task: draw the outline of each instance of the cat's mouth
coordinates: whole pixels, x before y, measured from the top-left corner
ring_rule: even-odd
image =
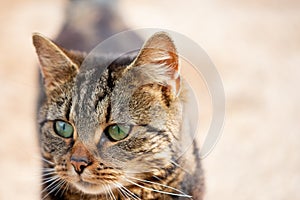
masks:
[[[109,175],[110,176],[106,175],[101,176],[98,174],[94,174],[89,172],[89,171],[85,173],[85,170],[84,173],[80,174],[73,178],[71,184],[76,188],[84,193],[97,195],[98,194],[107,193],[109,188],[109,190],[111,190],[116,188],[116,184],[115,183],[119,181],[119,179],[117,175],[111,172]]]
[[[104,193],[105,191],[105,186],[102,184],[97,184],[88,182],[81,180],[72,184],[78,189],[85,193],[92,194],[97,194]]]

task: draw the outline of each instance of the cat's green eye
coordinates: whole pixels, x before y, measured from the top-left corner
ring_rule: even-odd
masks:
[[[107,126],[106,133],[109,137],[110,138],[115,141],[118,141],[126,138],[128,135],[130,131],[130,126],[126,125],[125,125],[116,124],[112,125],[108,127]]]
[[[69,123],[64,121],[58,120],[54,122],[54,129],[57,134],[61,136],[61,137],[68,138],[72,137],[74,131],[73,126]]]

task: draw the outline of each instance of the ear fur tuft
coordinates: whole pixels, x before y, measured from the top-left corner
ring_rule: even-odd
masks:
[[[143,72],[157,82],[161,84],[168,85],[172,90],[175,94],[177,96],[180,91],[180,82],[181,82],[179,74],[179,59],[176,48],[172,40],[166,32],[160,32],[155,34],[149,39],[146,42],[140,51],[135,61],[133,66],[143,68]]]

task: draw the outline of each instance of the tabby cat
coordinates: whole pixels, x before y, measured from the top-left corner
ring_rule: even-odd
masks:
[[[38,111],[38,123],[42,164],[42,187],[41,198],[48,200],[62,199],[66,200],[139,199],[190,199],[199,200],[203,198],[204,186],[203,175],[197,145],[195,141],[187,151],[182,149],[182,140],[187,136],[188,126],[184,119],[184,87],[179,75],[179,58],[174,44],[171,38],[165,32],[158,32],[147,40],[144,45],[136,55],[124,55],[115,60],[106,55],[94,55],[88,65],[84,64],[86,53],[64,49],[51,40],[37,33],[33,35],[33,42],[39,59],[43,86]]]
[[[39,34],[33,34],[33,41],[40,63],[41,83],[38,111],[38,124],[41,154],[42,158],[42,181],[41,198],[48,200],[62,199],[66,200],[137,199],[190,199],[199,200],[203,198],[204,186],[203,173],[197,146],[195,142],[191,144],[189,150],[184,143],[187,137],[193,137],[189,134],[188,116],[185,112],[186,90],[179,74],[179,58],[174,44],[171,38],[164,32],[157,33],[147,40],[142,48],[135,54],[124,55],[116,59],[106,55],[88,55],[82,51],[90,51],[93,45],[97,41],[126,28],[122,21],[115,13],[111,11],[113,6],[106,6],[101,3],[107,1],[70,1],[66,23],[55,42]],[[138,41],[137,37],[133,35],[130,40]],[[130,45],[130,41],[120,45]],[[68,49],[76,49],[81,51],[73,51]]]

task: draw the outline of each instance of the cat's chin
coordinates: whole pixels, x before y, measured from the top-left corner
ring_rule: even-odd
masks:
[[[98,194],[105,193],[106,191],[105,186],[103,184],[99,184],[89,183],[84,181],[81,181],[77,182],[73,183],[73,184],[76,188],[84,193],[89,194],[97,195]]]

